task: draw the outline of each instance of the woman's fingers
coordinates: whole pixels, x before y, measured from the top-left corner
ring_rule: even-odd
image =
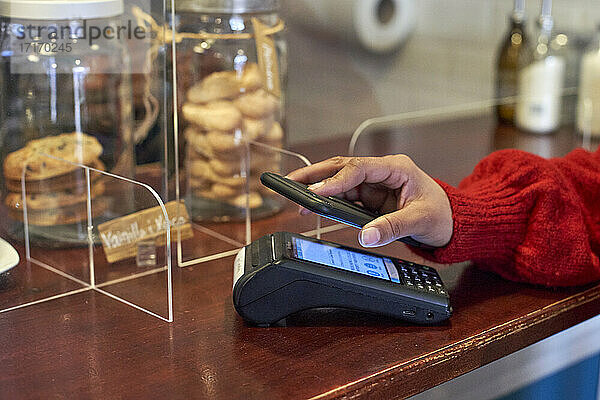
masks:
[[[401,188],[409,178],[411,174],[413,163],[409,158],[403,155],[395,155],[383,157],[334,157],[316,164],[299,169],[290,173],[287,177],[294,180],[306,183],[316,182],[309,186],[309,189],[320,195],[329,196],[333,195],[340,196],[350,201],[361,201],[369,209],[385,211],[392,211],[396,209],[394,194],[389,190]],[[308,210],[300,209],[301,214],[308,214]]]
[[[362,184],[356,188],[359,188],[359,197],[352,201],[360,201],[367,209],[376,210],[382,213],[385,213],[393,211],[397,209],[396,200],[393,191],[376,184]]]
[[[288,178],[298,182],[309,184],[310,183],[318,182],[333,175],[343,168],[349,158],[347,157],[337,156],[306,167],[301,168],[291,172],[287,176]]]
[[[310,186],[309,189],[320,195],[334,195],[347,192],[359,185],[363,183],[380,184],[389,189],[398,189],[406,182],[409,176],[411,164],[406,161],[406,156],[399,155],[397,156],[375,157],[364,157],[347,159],[344,166],[333,176]]]
[[[357,158],[337,157],[291,172],[288,177],[301,182],[310,183],[309,189],[318,194],[325,196],[340,195],[352,201],[360,200],[366,207],[388,213],[377,218],[365,225],[359,234],[359,242],[366,247],[382,246],[403,237],[409,236],[425,244],[439,247],[448,244],[453,232],[453,224],[452,211],[448,197],[440,185],[420,169],[405,154],[381,157],[363,157]]]

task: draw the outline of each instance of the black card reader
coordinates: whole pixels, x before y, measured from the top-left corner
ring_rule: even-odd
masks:
[[[238,254],[234,262],[233,301],[236,310],[246,321],[260,325],[268,325],[276,322],[295,312],[318,307],[337,307],[367,311],[422,324],[438,323],[450,317],[452,312],[448,294],[436,270],[430,267],[343,246],[338,244],[287,232],[279,232],[262,237],[243,248]]]

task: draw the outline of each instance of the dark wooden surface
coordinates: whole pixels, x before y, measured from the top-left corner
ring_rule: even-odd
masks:
[[[399,398],[410,396],[472,370],[594,316],[600,309],[600,285],[556,290],[508,282],[467,265],[437,266],[449,290],[455,313],[449,321],[438,326],[416,326],[363,313],[340,310],[312,310],[291,317],[278,326],[264,329],[245,325],[236,314],[231,303],[232,256],[182,269],[173,268],[175,322],[168,324],[103,295],[90,291],[0,314],[0,398],[201,398],[242,399],[336,397]],[[410,131],[378,133],[360,144],[360,154],[382,154],[402,151],[410,154],[429,172],[455,183],[493,148],[510,146],[518,133],[509,128],[496,129],[489,117],[485,117],[413,127]],[[0,307],[20,302],[19,295],[31,300],[77,288],[72,282],[57,279],[41,268],[23,262],[0,280]],[[106,289],[159,312],[165,312],[165,273],[160,273]],[[256,222],[252,231],[255,236],[280,228],[301,231],[312,226],[290,206],[280,215]],[[86,277],[85,248],[38,252],[49,259]],[[317,145],[297,146],[314,160],[346,152],[347,138],[340,140],[325,140]],[[563,130],[544,144],[555,155],[565,154],[579,140]],[[187,244],[189,253],[208,254],[213,250],[231,248],[198,233],[196,240]],[[325,239],[356,246],[356,231],[348,228],[323,235]],[[126,267],[107,267],[97,255],[98,276],[108,279],[130,274]],[[382,248],[380,252],[417,261],[422,261],[399,243]],[[242,229],[240,223],[209,227],[236,237]],[[548,138],[529,137],[529,142]]]

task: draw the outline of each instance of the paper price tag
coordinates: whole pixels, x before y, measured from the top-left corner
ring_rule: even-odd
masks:
[[[278,54],[273,39],[264,33],[268,27],[256,18],[252,18],[252,22],[254,30],[258,62],[259,67],[263,75],[263,79],[265,83],[265,89],[276,97],[280,98],[281,94],[280,75],[279,71]]]
[[[106,222],[98,226],[101,241],[107,260],[111,263],[136,256],[139,242],[151,240],[155,241],[156,245],[161,245],[165,243],[166,229],[166,221],[161,207],[157,206]],[[179,202],[173,201],[165,205],[171,227],[171,241],[175,240],[180,230],[182,240],[192,238],[193,234],[188,213],[183,201]]]

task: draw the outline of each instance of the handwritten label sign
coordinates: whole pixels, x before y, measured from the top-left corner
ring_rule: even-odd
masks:
[[[255,35],[255,40],[259,67],[263,75],[263,77],[267,91],[279,98],[281,97],[281,91],[278,55],[274,40],[266,34],[267,26],[259,21],[257,18],[252,18],[252,22]]]
[[[157,246],[163,245],[166,240],[166,223],[164,214],[161,207],[157,206],[106,222],[98,226],[101,242],[107,259],[110,263],[137,256],[137,243],[141,241],[154,240]],[[183,201],[179,202],[173,201],[165,205],[171,228],[171,240],[176,240],[179,229],[182,240],[192,238],[193,234],[188,213]]]

